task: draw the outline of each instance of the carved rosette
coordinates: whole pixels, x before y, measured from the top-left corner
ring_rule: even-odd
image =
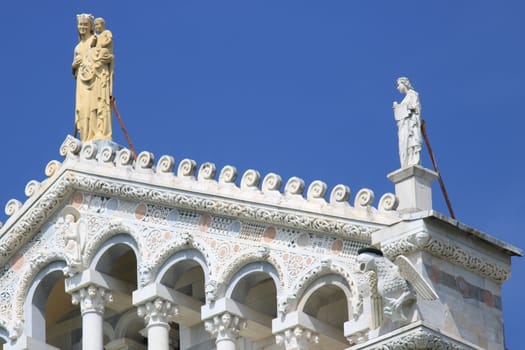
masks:
[[[167,325],[179,314],[179,310],[174,304],[169,301],[159,298],[154,299],[138,306],[137,311],[138,315],[144,318],[147,326],[149,327],[153,325]]]
[[[213,337],[216,337],[216,343],[225,340],[234,341],[238,338],[240,331],[246,327],[246,322],[239,317],[226,312],[221,315],[216,316],[211,319],[205,321],[205,329],[212,334]]]
[[[91,285],[77,291],[72,294],[72,303],[76,305],[80,304],[82,316],[86,313],[95,313],[102,314],[104,313],[105,305],[113,301],[113,297],[110,291],[102,287],[99,287],[95,285]]]
[[[288,329],[283,332],[276,335],[276,344],[280,345],[284,345],[286,350],[304,350],[309,349],[310,344],[315,344],[319,343],[319,339],[318,335],[309,330],[299,326]]]

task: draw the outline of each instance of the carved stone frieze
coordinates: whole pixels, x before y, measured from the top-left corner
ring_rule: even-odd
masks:
[[[498,263],[472,250],[463,248],[455,244],[450,241],[446,241],[436,238],[425,232],[420,232],[412,235],[405,236],[397,240],[381,245],[381,249],[388,258],[393,259],[400,255],[407,255],[421,250],[429,253],[432,255],[463,267],[472,272],[500,283],[506,281],[510,276],[510,267]]]
[[[384,340],[377,344],[367,345],[364,347],[368,350],[421,350],[432,349],[455,350],[475,350],[476,348],[458,342],[442,334],[440,334],[424,327],[419,327],[413,330],[405,332],[398,336]]]

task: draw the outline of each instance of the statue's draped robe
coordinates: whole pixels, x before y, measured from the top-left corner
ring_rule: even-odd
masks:
[[[420,120],[421,108],[418,93],[410,88],[407,92],[405,97],[400,104],[395,107],[395,117],[398,128],[399,154],[400,158],[401,168],[405,168],[410,166],[422,164],[420,155],[422,143],[421,126],[421,118]]]
[[[99,140],[111,140],[112,136],[111,119],[110,97],[112,93],[112,75],[113,55],[111,51],[107,49],[98,47],[91,47],[95,36],[91,36],[85,40],[81,40],[75,49],[74,54],[75,56],[74,61],[80,58],[82,62],[76,71],[76,95],[75,122],[82,141]]]

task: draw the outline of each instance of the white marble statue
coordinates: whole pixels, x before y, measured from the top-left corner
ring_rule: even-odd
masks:
[[[76,79],[76,93],[75,124],[82,141],[101,140],[112,140],[112,135],[110,98],[112,94],[113,63],[114,59],[113,52],[113,43],[111,33],[105,28],[103,19],[97,19],[96,26],[99,35],[95,35],[95,24],[94,17],[90,14],[79,14],[77,18],[77,27],[79,35],[79,42],[75,48],[72,68],[73,74]]]
[[[66,206],[62,212],[62,216],[57,221],[55,225],[57,233],[61,234],[65,242],[65,250],[69,258],[69,263],[65,271],[66,275],[72,275],[74,274],[83,267],[83,252],[85,244],[86,232],[86,228],[84,222],[81,218],[78,210],[71,206]]]
[[[394,114],[398,129],[399,154],[400,158],[401,168],[407,168],[414,165],[421,165],[421,159],[422,138],[421,129],[421,107],[418,93],[412,87],[407,77],[402,77],[397,79],[397,88],[399,92],[405,94],[404,98],[400,103],[394,102],[393,104]]]

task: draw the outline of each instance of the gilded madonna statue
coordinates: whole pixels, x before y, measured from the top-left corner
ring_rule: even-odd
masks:
[[[113,67],[114,61],[112,36],[110,31],[105,28],[105,24],[102,18],[95,19],[91,14],[79,14],[77,18],[77,28],[79,36],[79,43],[75,46],[72,70],[76,83],[75,125],[82,141],[101,140],[112,140],[111,112],[110,99],[112,95],[113,79]]]

